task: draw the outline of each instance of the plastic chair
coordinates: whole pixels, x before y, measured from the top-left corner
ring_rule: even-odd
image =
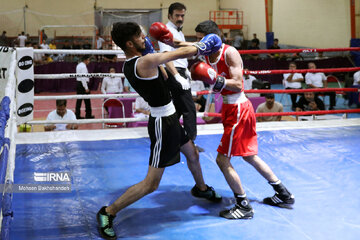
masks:
[[[123,102],[118,99],[114,98],[109,98],[104,101],[102,105],[102,117],[103,119],[107,117],[108,118],[125,118],[125,111]],[[124,122],[120,122],[118,123],[103,123],[103,128],[105,128],[105,126],[110,127],[126,127],[126,123]]]

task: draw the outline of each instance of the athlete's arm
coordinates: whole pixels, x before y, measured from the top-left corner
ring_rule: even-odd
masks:
[[[145,78],[149,78],[157,75],[158,73],[157,67],[162,64],[181,58],[185,58],[193,56],[197,54],[198,49],[194,46],[186,46],[188,47],[184,47],[174,50],[174,51],[159,53],[149,54],[140,58],[139,59],[137,63],[137,74],[141,77]]]
[[[241,91],[242,88],[243,90],[242,78],[243,80],[243,63],[240,55],[236,49],[232,47],[229,47],[226,52],[226,63],[227,61],[230,77],[229,79],[226,79],[226,84],[225,89],[237,92]],[[217,73],[220,74],[222,73]]]

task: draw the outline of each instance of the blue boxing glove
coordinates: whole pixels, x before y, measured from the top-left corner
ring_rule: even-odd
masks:
[[[194,46],[198,48],[198,54],[201,55],[210,55],[216,52],[220,49],[222,45],[222,41],[220,37],[218,35],[214,34],[208,34],[199,41],[201,42],[197,42],[193,44]]]
[[[150,53],[154,53],[156,52],[152,44],[150,39],[146,36],[144,40],[145,40],[145,50],[142,51],[142,55],[144,56]]]

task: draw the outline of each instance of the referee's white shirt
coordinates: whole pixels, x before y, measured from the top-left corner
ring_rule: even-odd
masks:
[[[170,21],[166,24],[167,27],[173,35],[174,38],[181,41],[185,41],[185,38],[183,33],[181,32],[183,31],[177,31],[177,26]],[[187,68],[188,66],[188,62],[186,58],[181,58],[183,59],[178,59],[173,61],[175,67],[183,68]],[[172,47],[159,41],[158,44],[159,44],[160,52],[172,51],[176,49]]]
[[[89,73],[88,72],[88,70],[86,64],[84,62],[80,62],[76,67],[76,73],[85,74]],[[87,77],[77,77],[76,80],[82,82],[82,84],[86,91],[87,89],[88,91],[88,85],[87,83],[89,82],[89,78]]]

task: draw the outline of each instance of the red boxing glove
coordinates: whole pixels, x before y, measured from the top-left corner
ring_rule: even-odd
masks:
[[[159,41],[169,45],[173,46],[173,35],[167,27],[166,25],[160,22],[154,22],[150,27],[149,32],[152,37]]]
[[[197,62],[191,66],[190,73],[191,71],[191,76],[193,80],[200,80],[207,83],[211,85],[213,85],[213,91],[216,92],[221,92],[221,90],[225,87],[226,83],[226,81],[224,77],[220,75],[218,75],[216,71],[210,66],[207,64],[203,62]]]

